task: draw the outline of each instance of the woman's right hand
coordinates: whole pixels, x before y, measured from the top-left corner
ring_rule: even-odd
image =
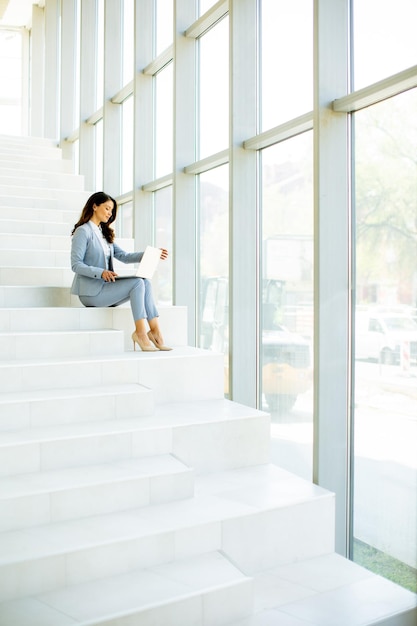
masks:
[[[101,276],[104,281],[107,282],[115,282],[115,278],[117,275],[118,274],[109,270],[104,270]]]

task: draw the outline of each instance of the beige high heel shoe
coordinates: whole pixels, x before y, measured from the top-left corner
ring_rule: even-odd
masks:
[[[172,348],[159,343],[158,341],[153,334],[152,331],[150,331],[147,333],[150,340],[158,350],[164,351],[168,351],[172,350]]]
[[[132,338],[134,347],[134,351],[136,351],[136,343],[137,343],[141,350],[145,352],[154,352],[158,351],[158,348],[153,346],[143,344],[140,340],[136,332],[132,332]]]

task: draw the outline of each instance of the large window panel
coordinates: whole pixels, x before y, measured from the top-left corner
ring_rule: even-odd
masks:
[[[261,231],[262,235],[260,301],[260,407],[271,412],[272,424],[272,456],[282,467],[310,479],[312,474],[313,410],[313,192],[312,133],[308,132],[263,150],[261,154]]]
[[[173,164],[173,64],[170,63],[155,75],[156,107],[156,177],[158,178],[172,172]]]
[[[414,120],[417,107],[417,89],[355,113],[355,152],[356,266],[355,363],[354,372],[355,392],[354,415],[354,560],[416,591],[417,547],[417,444],[417,315],[417,128]]]
[[[173,0],[156,0],[156,55],[158,55],[173,43]]]
[[[20,32],[12,30],[0,30],[0,56],[1,60],[0,67],[0,133],[20,135],[21,131],[22,85],[22,36]]]
[[[158,302],[165,305],[172,305],[173,296],[172,283],[173,237],[173,222],[172,199],[172,186],[168,186],[154,192],[155,243],[155,246],[167,249],[169,254],[167,259],[159,263],[156,284],[156,294]]]
[[[200,347],[224,353],[225,357],[225,394],[228,394],[229,317],[229,184],[228,180],[229,172],[229,166],[225,165],[209,171],[199,176],[200,202],[199,225],[199,288],[200,300],[199,343]]]
[[[416,64],[417,60],[417,41],[416,34],[417,12],[417,3],[413,0],[398,0],[394,3],[390,0],[354,0],[353,7],[353,40],[354,62],[354,88],[359,89],[367,85],[380,80]]]
[[[226,149],[229,141],[229,20],[227,16],[200,38],[199,43],[200,72],[199,77],[199,158],[203,158]]]
[[[313,0],[293,0],[289,2],[278,2],[274,0],[261,0],[261,130],[266,130],[307,112],[313,110]]]
[[[123,86],[133,80],[134,72],[134,0],[123,0],[123,39],[122,43],[123,59],[122,72]]]

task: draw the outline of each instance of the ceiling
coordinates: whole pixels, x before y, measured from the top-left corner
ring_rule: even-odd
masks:
[[[8,26],[15,27],[30,27],[31,23],[32,5],[34,4],[44,6],[44,1],[34,0],[0,0],[0,28]]]

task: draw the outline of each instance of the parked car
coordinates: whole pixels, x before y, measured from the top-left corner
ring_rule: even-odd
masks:
[[[355,324],[355,356],[359,359],[373,359],[385,364],[399,364],[401,360],[401,352],[405,347],[409,356],[410,364],[417,364],[417,324],[411,316],[406,314],[385,312],[368,312],[357,312]]]

